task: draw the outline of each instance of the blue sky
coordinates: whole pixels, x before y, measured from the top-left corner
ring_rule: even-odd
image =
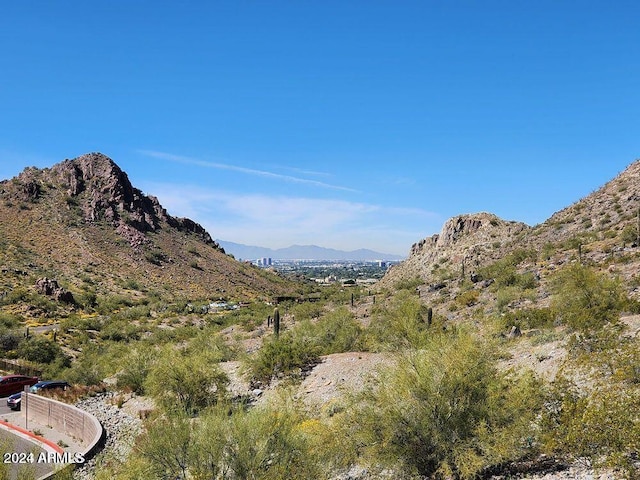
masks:
[[[44,167],[94,150],[107,154],[127,172],[134,185],[157,197],[172,215],[191,217],[206,227],[214,238],[276,248],[300,243],[343,249],[369,248],[388,253],[407,254],[412,243],[439,231],[446,218],[462,213],[485,211],[533,225],[598,188],[640,156],[640,3],[633,1],[321,1],[108,1],[4,1],[0,11],[0,178],[11,178],[27,166]]]

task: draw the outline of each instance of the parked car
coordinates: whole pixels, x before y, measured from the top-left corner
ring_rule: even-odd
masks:
[[[13,394],[19,392],[23,390],[25,386],[33,386],[40,380],[36,377],[31,377],[23,375],[8,375],[0,377],[0,396],[5,396]]]
[[[21,407],[21,402],[22,392],[19,392],[9,396],[7,399],[7,405],[11,410],[15,410],[19,411]]]
[[[41,381],[36,383],[29,388],[30,393],[37,393],[43,391],[47,391],[51,390],[58,389],[66,390],[70,385],[65,381],[61,381]],[[21,405],[22,391],[11,395],[7,399],[7,406],[12,410],[20,411]]]
[[[59,389],[65,390],[71,386],[65,381],[57,380],[53,381],[51,380],[49,381],[40,381],[32,385],[29,389],[30,393],[38,393],[44,390],[48,390]]]

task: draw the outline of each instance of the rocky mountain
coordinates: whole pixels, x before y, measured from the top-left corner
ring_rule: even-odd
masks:
[[[577,259],[614,269],[625,279],[630,280],[639,265],[633,249],[638,243],[638,235],[640,224],[640,161],[636,161],[616,177],[588,196],[555,213],[546,221],[532,228],[521,222],[503,220],[490,213],[465,214],[454,217],[444,224],[440,233],[423,239],[412,246],[407,259],[390,270],[380,283],[380,287],[390,287],[397,283],[418,278],[426,285],[442,284],[452,279],[470,278],[475,272],[517,251],[535,252],[527,258],[538,257],[520,265],[521,270],[533,271],[544,282],[545,274],[562,264]],[[614,258],[629,256],[628,262],[616,262]],[[610,263],[619,263],[612,267]]]
[[[457,270],[462,274],[463,267],[469,271],[478,266],[499,258],[501,254],[500,246],[504,243],[512,243],[515,239],[529,231],[530,227],[521,222],[505,221],[490,213],[479,213],[460,215],[450,219],[444,224],[440,233],[423,239],[412,246],[408,257],[405,261],[391,269],[380,283],[387,286],[398,281],[419,277],[427,281],[431,281],[441,276],[443,271],[447,270],[452,273]]]
[[[47,277],[54,279],[77,298],[116,295],[126,290],[137,290],[140,297],[152,295],[177,298],[234,298],[239,300],[291,292],[292,285],[276,275],[238,262],[224,252],[203,227],[190,219],[173,217],[164,209],[156,197],[145,195],[131,184],[126,174],[109,158],[99,153],[92,153],[70,160],[66,160],[47,169],[27,168],[15,178],[0,182],[0,264],[4,273],[0,291],[6,294],[21,289],[32,292],[37,278]]]
[[[404,258],[400,256],[391,254],[387,254],[366,249],[360,249],[352,251],[345,251],[321,247],[313,245],[293,245],[289,247],[277,249],[255,246],[250,246],[222,240],[217,240],[217,243],[225,249],[228,253],[233,254],[236,258],[251,260],[265,257],[277,260],[323,260],[356,261],[395,260],[400,260]]]

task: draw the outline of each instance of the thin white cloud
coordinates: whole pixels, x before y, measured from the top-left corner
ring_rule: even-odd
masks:
[[[331,177],[332,175],[326,172],[322,172],[291,167],[278,167],[280,168],[287,169],[294,172],[305,175],[308,175],[324,177]]]
[[[188,217],[202,224],[214,238],[246,244],[277,248],[297,244],[311,244],[346,250],[367,248],[387,253],[406,254],[412,244],[423,238],[440,227],[440,217],[432,212],[414,208],[393,208],[377,205],[333,199],[319,199],[304,197],[289,197],[281,195],[245,194],[216,191],[200,187],[169,184],[145,184],[144,191],[162,192],[158,199],[171,215]]]
[[[336,190],[352,192],[357,192],[357,190],[342,186],[327,183],[315,180],[280,174],[268,171],[248,168],[224,163],[207,161],[169,153],[150,150],[138,150],[138,152],[149,157],[208,168],[223,170],[233,171],[249,175],[258,176],[280,180],[288,182],[310,185],[322,188]]]

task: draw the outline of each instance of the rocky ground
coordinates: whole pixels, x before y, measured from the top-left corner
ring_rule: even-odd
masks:
[[[118,462],[125,460],[130,452],[136,438],[142,431],[142,422],[135,412],[136,409],[142,410],[147,405],[131,397],[123,398],[113,392],[107,392],[83,399],[76,403],[76,406],[94,415],[101,423],[106,433],[106,437],[104,445],[100,452],[80,467],[76,469],[73,476],[74,480],[90,480],[94,478],[94,473],[97,463],[113,461]],[[121,401],[125,401],[120,409],[118,405]]]

